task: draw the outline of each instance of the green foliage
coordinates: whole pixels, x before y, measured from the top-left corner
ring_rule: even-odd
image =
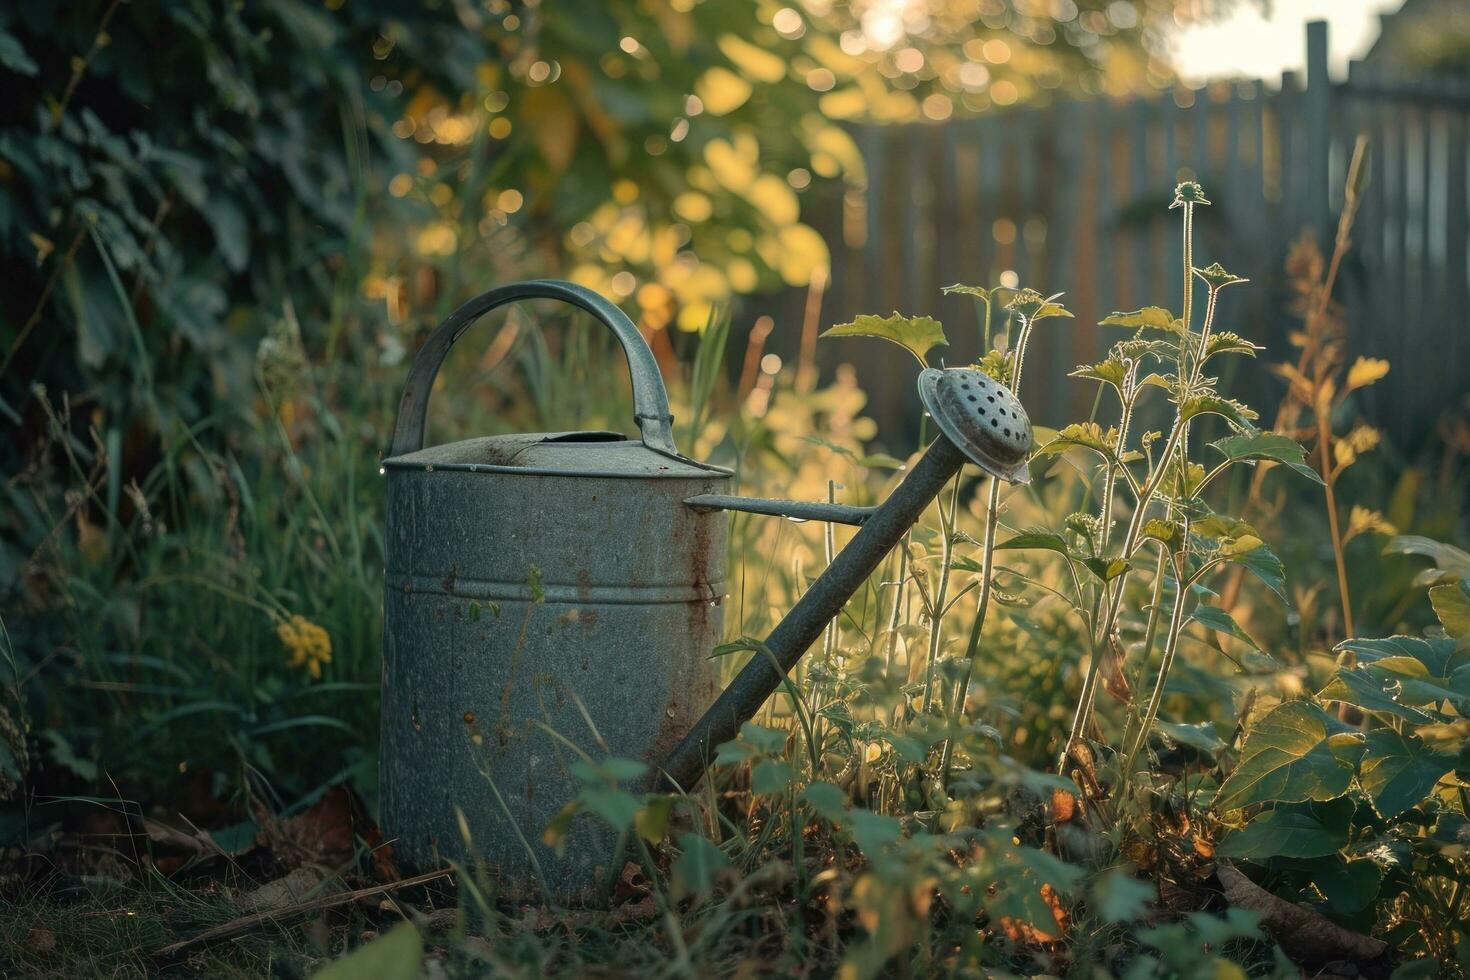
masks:
[[[412,980],[419,976],[423,945],[419,932],[411,922],[405,922],[395,927],[391,931],[332,963],[314,975],[315,980]]]
[[[948,342],[945,337],[942,325],[934,318],[925,316],[908,317],[895,313],[887,317],[861,315],[851,322],[833,326],[822,333],[821,337],[846,337],[865,336],[881,338],[899,345],[910,351],[922,365],[926,364],[927,352],[936,346],[947,346]]]

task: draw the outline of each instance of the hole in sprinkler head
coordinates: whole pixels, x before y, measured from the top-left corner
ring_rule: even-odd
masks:
[[[992,395],[987,395],[987,400],[992,403],[994,403],[996,398]]]
[[[973,403],[977,402],[977,397],[973,395],[969,395],[971,396],[967,396],[969,402]]]

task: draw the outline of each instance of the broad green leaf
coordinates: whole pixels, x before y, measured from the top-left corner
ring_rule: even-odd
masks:
[[[338,959],[314,975],[314,980],[418,980],[423,949],[422,940],[417,929],[412,923],[403,922],[384,935]]]
[[[1114,924],[1135,921],[1147,915],[1149,903],[1157,898],[1157,890],[1155,886],[1135,878],[1122,869],[1113,869],[1099,876],[1091,886],[1093,910],[1106,922]]]
[[[1394,658],[1408,658],[1420,662],[1428,676],[1447,679],[1456,668],[1470,662],[1470,656],[1458,651],[1456,643],[1450,638],[1426,638],[1401,635],[1379,638],[1356,638],[1343,641],[1335,647],[1335,651],[1351,651],[1364,663]]]
[[[1214,723],[1209,721],[1192,724],[1175,723],[1158,720],[1155,724],[1156,729],[1175,742],[1194,748],[1213,756],[1226,746],[1216,733]]]
[[[632,824],[640,809],[640,802],[634,795],[624,791],[603,786],[584,786],[577,796],[588,810],[596,814],[614,829],[621,830]]]
[[[1209,444],[1224,455],[1228,461],[1269,460],[1282,463],[1292,470],[1321,485],[1322,479],[1305,461],[1305,450],[1295,441],[1276,433],[1264,431],[1253,431],[1248,433],[1232,435]]]
[[[1214,414],[1222,416],[1239,429],[1249,429],[1250,423],[1259,417],[1256,412],[1238,401],[1211,394],[1202,394],[1189,397],[1179,406],[1180,419],[1187,420],[1205,414]]]
[[[848,815],[848,821],[853,838],[862,852],[871,857],[880,853],[885,846],[899,840],[902,830],[900,822],[893,817],[877,814],[864,809],[854,809]]]
[[[1213,803],[1222,812],[1264,802],[1293,802],[1309,800],[1329,800],[1343,794],[1350,785],[1363,744],[1359,735],[1340,731],[1341,725],[1313,703],[1297,700],[1277,705],[1247,735],[1239,764],[1222,785]]]
[[[1365,859],[1348,861],[1334,857],[1312,864],[1310,871],[1313,884],[1322,892],[1332,912],[1343,915],[1351,915],[1364,909],[1378,896],[1384,872],[1374,860]]]
[[[927,353],[935,346],[947,346],[947,340],[940,322],[929,316],[906,317],[896,312],[890,316],[859,315],[852,322],[835,325],[822,333],[821,337],[838,337],[867,336],[876,337],[898,344],[911,352],[923,366],[926,362]]]
[[[1274,857],[1313,858],[1335,853],[1348,843],[1348,827],[1330,828],[1310,812],[1284,807],[1276,807],[1259,815],[1243,829],[1232,834],[1215,851],[1219,856],[1244,858],[1259,861]]]
[[[1126,312],[1114,312],[1100,321],[1100,325],[1160,330],[1183,336],[1184,326],[1181,320],[1165,309],[1155,306],[1147,306],[1136,311]]]
[[[1470,554],[1459,548],[1421,536],[1406,535],[1393,538],[1385,549],[1385,553],[1415,554],[1430,558],[1440,570],[1470,581]]]
[[[1380,815],[1387,819],[1395,817],[1424,799],[1438,782],[1455,764],[1454,757],[1434,751],[1415,735],[1399,733],[1390,729],[1378,729],[1366,734],[1367,750],[1362,762],[1360,780]]]
[[[1386,713],[1416,724],[1433,724],[1439,719],[1418,708],[1399,700],[1403,685],[1401,680],[1370,671],[1368,665],[1352,669],[1340,667],[1332,680],[1318,694],[1319,699],[1344,702],[1370,712]]]
[[[1005,541],[995,545],[995,550],[1049,550],[1064,555],[1069,554],[1065,540],[1059,533],[1038,527],[1024,530]]]
[[[1083,869],[1063,861],[1050,853],[1026,846],[1022,846],[1015,849],[1014,853],[1033,873],[1039,881],[1049,884],[1060,891],[1069,891],[1078,884],[1084,876]]]
[[[1243,553],[1236,553],[1231,556],[1232,561],[1243,566],[1280,598],[1284,602],[1288,602],[1285,590],[1285,572],[1281,560],[1269,547],[1257,546]]]
[[[1437,586],[1429,590],[1430,601],[1447,635],[1463,645],[1470,645],[1470,591],[1470,583],[1458,582]]]
[[[753,722],[744,722],[740,729],[740,739],[764,753],[774,755],[783,751],[790,733],[784,729],[762,726]]]
[[[1212,630],[1229,635],[1244,642],[1257,651],[1264,652],[1263,648],[1236,622],[1230,613],[1215,606],[1200,604],[1193,611],[1190,618]]]
[[[681,852],[672,869],[672,874],[675,890],[682,896],[708,893],[718,872],[730,864],[729,858],[719,847],[700,834],[690,832],[681,835],[678,843]]]
[[[801,798],[817,812],[828,819],[837,819],[845,814],[847,806],[847,796],[840,787],[830,782],[818,781],[810,784],[802,791]]]
[[[773,795],[784,794],[792,785],[796,777],[796,772],[790,764],[783,761],[763,760],[753,766],[751,781],[751,792],[757,795]]]

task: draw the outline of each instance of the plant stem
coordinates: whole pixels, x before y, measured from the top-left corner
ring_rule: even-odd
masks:
[[[1332,434],[1330,424],[1330,406],[1321,406],[1316,413],[1319,445],[1317,455],[1323,479],[1330,533],[1332,541],[1340,600],[1344,619],[1345,638],[1356,636],[1345,564],[1344,543],[1342,537],[1335,494],[1335,476],[1331,462]]]
[[[940,575],[935,590],[932,607],[924,695],[925,709],[929,707],[938,668],[938,660],[943,634],[943,613],[946,602],[953,557],[954,530],[961,479],[961,475],[957,473],[953,482],[948,515],[946,519],[942,503],[940,509],[942,544]]]
[[[963,672],[950,696],[949,715],[952,723],[963,715],[965,697],[972,676],[990,600],[994,545],[998,521],[1000,481],[992,476],[988,497],[986,520],[982,545],[981,572],[975,615],[967,642]],[[1018,334],[1010,387],[1013,394],[1018,398],[1025,350],[1033,324],[1023,316],[1021,329]],[[942,784],[947,785],[954,740],[946,738],[941,755],[940,770]],[[987,303],[987,324],[989,308]]]

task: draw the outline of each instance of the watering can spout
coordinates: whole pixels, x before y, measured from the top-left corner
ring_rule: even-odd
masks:
[[[1027,482],[1032,431],[1028,416],[1008,389],[974,369],[927,370],[918,378],[921,397],[941,432],[886,501],[877,507],[863,508],[709,494],[687,498],[688,505],[859,525],[859,530],[766,638],[760,650],[672,752],[654,776],[663,790],[688,791],[698,781],[717,746],[735,737],[742,723],[752,717],[852,596],[857,591],[967,460],[976,464],[996,479]]]

